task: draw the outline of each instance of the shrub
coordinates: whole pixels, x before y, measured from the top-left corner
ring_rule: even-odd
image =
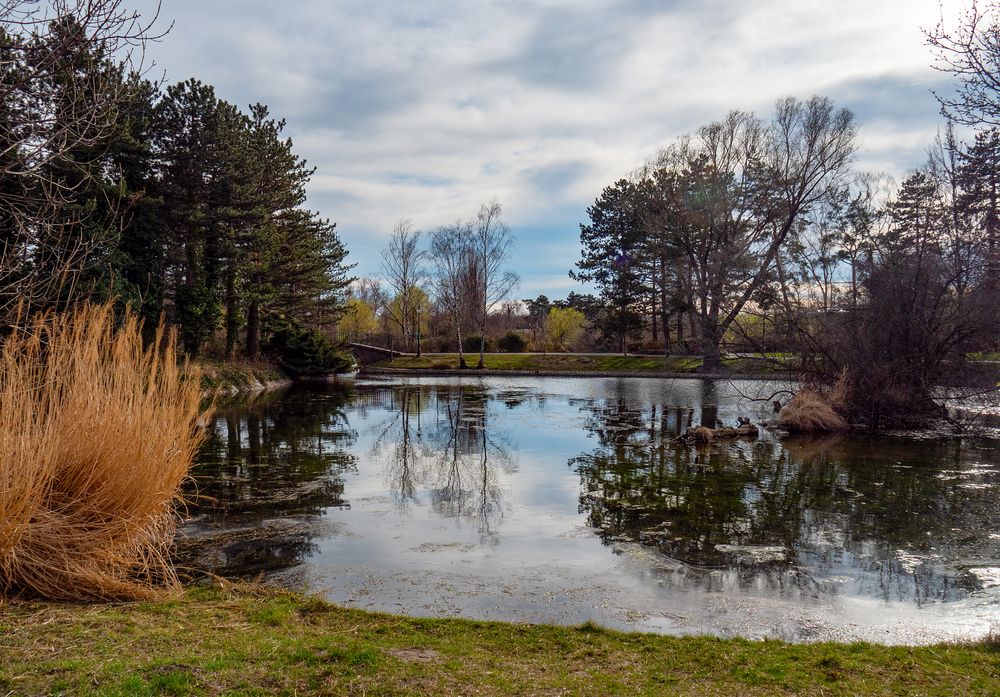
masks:
[[[798,433],[827,433],[847,430],[848,425],[844,419],[834,408],[827,397],[813,390],[803,389],[794,396],[781,410],[778,417],[778,423],[780,427],[788,431]]]
[[[270,336],[265,346],[266,350],[280,366],[292,375],[301,376],[315,376],[346,372],[354,366],[353,357],[338,349],[332,342],[316,330],[304,327],[294,321],[279,315],[269,321],[268,327]]]
[[[510,353],[519,353],[525,351],[527,345],[527,341],[521,333],[517,332],[511,331],[498,340],[497,345],[500,351]]]
[[[175,360],[175,335],[158,328],[151,348],[144,348],[140,324],[129,314],[116,332],[111,305],[82,307],[66,315],[44,315],[9,335],[0,351],[0,593],[21,593],[55,599],[127,599],[149,597],[177,583],[167,555],[172,541],[180,483],[187,477],[199,441],[200,391],[197,376],[185,377]]]
[[[466,337],[463,341],[462,346],[464,353],[479,353],[480,347],[481,337],[479,335]],[[485,342],[485,346],[484,350],[487,352],[491,351],[493,347],[488,337]]]

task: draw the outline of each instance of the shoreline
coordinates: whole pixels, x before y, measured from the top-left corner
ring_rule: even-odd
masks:
[[[563,626],[404,617],[337,606],[320,599],[278,589],[216,580],[212,587],[195,587],[153,602],[68,604],[21,601],[5,602],[0,612],[8,647],[0,656],[0,685],[10,694],[169,694],[173,695],[346,694],[570,694],[574,695],[703,694],[992,694],[1000,674],[996,639],[925,646],[891,646],[867,643],[792,643],[703,636],[680,637],[611,631],[592,624]]]
[[[791,373],[712,373],[653,371],[607,371],[561,370],[475,369],[389,368],[385,367],[366,367],[358,371],[360,377],[371,375],[393,376],[460,377],[500,376],[527,377],[577,377],[600,378],[647,378],[670,379],[789,381],[797,381],[797,377]]]
[[[253,395],[288,387],[294,384],[294,380],[274,365],[263,361],[253,363],[241,361],[198,361],[191,364],[199,376],[202,388],[201,393],[203,399],[226,399]]]

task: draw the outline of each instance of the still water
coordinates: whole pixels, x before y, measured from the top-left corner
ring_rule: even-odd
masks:
[[[1000,628],[1000,441],[917,437],[858,437],[779,441],[770,435],[692,447],[674,439],[690,425],[734,425],[738,417],[768,418],[766,397],[783,386],[775,383],[648,379],[496,378],[360,379],[260,396],[251,403],[219,408],[195,472],[197,483],[177,545],[181,565],[230,577],[256,577],[321,594],[342,605],[421,616],[448,616],[569,624],[590,620],[609,627],[680,634],[918,643],[985,635]]]

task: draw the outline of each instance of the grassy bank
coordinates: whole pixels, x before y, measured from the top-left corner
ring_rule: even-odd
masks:
[[[201,359],[196,362],[195,366],[201,373],[201,388],[204,393],[210,395],[222,395],[256,391],[271,386],[290,382],[288,376],[273,364],[262,361],[229,361],[229,362]]]
[[[323,602],[275,591],[250,588],[238,590],[193,590],[173,602],[80,606],[14,603],[0,608],[3,650],[0,654],[0,693],[22,694],[124,695],[403,694],[690,694],[695,695],[802,694],[993,694],[1000,678],[1000,649],[995,643],[921,648],[822,644],[811,645],[622,634],[590,626],[563,628],[447,620],[420,620],[338,608]]]
[[[702,358],[681,356],[633,356],[559,353],[541,354],[515,354],[494,353],[485,355],[485,367],[490,370],[534,371],[543,372],[640,372],[653,374],[658,373],[696,373],[702,366]],[[425,354],[420,357],[406,356],[377,363],[371,367],[411,370],[458,370],[458,354]],[[726,370],[735,373],[749,373],[774,372],[775,368],[765,360],[749,358],[732,358],[723,360]],[[465,357],[468,364],[475,365],[479,358],[478,354]]]

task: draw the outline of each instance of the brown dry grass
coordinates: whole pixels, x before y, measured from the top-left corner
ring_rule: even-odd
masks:
[[[130,315],[117,330],[110,306],[84,306],[67,314],[40,316],[7,338],[0,350],[0,593],[32,595],[55,599],[117,599],[149,597],[177,583],[168,557],[180,484],[186,478],[200,437],[196,429],[200,411],[199,380],[186,378],[175,359],[175,340],[160,327],[151,348],[144,348],[139,323]]]
[[[711,443],[714,438],[714,433],[713,429],[705,427],[696,427],[694,428],[689,428],[686,433],[687,437],[695,442],[702,443]]]
[[[803,389],[794,396],[792,400],[781,409],[778,418],[778,423],[780,427],[788,431],[798,433],[830,433],[848,430],[848,425],[844,419],[835,409],[828,398],[816,391],[808,389]]]

